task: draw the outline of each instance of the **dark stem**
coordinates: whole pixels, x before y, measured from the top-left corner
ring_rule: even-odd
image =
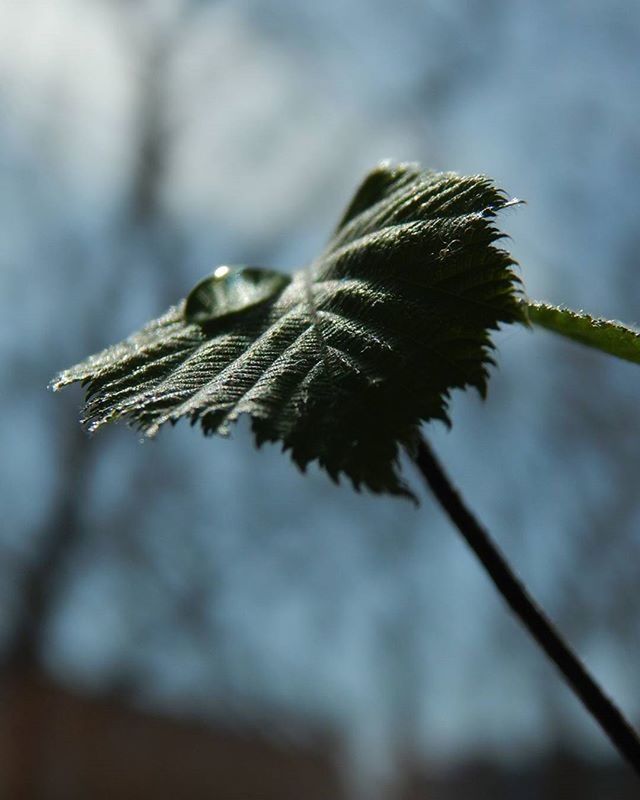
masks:
[[[522,623],[561,672],[570,687],[602,728],[618,751],[640,775],[640,741],[637,734],[615,705],[603,692],[517,578],[494,543],[466,506],[447,476],[427,442],[421,437],[414,459],[427,484],[468,544],[479,559],[499,592]]]

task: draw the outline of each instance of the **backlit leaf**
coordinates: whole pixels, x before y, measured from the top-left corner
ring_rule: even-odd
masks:
[[[92,430],[109,421],[126,417],[151,436],[165,423],[184,418],[200,422],[206,433],[224,433],[240,413],[250,415],[257,442],[281,441],[301,468],[316,459],[335,479],[345,473],[357,487],[365,485],[374,491],[409,494],[397,471],[399,447],[413,448],[421,421],[440,419],[447,422],[450,390],[473,386],[484,396],[487,384],[491,331],[503,323],[524,320],[510,256],[495,244],[500,237],[492,222],[507,200],[487,177],[424,172],[416,165],[384,165],[369,174],[354,196],[324,252],[307,267],[290,276],[249,268],[232,273],[220,269],[200,283],[185,300],[126,340],[59,374],[54,388],[79,380],[88,387],[83,420]]]
[[[527,302],[526,307],[528,316],[531,322],[561,335],[625,360],[640,363],[640,331],[617,321],[593,317],[583,312],[578,312],[548,304]]]

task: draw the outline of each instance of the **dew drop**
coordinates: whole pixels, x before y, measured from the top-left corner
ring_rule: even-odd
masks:
[[[202,324],[250,309],[275,297],[290,283],[291,277],[273,270],[245,266],[233,267],[223,265],[216,268],[212,274],[201,281],[192,289],[187,298],[184,312],[185,320],[191,323]]]

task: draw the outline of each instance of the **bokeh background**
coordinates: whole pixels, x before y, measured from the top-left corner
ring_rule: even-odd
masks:
[[[640,323],[640,7],[635,0],[513,0],[409,0],[405,2],[265,0],[0,0],[0,632],[3,690],[0,712],[0,797],[29,799],[182,797],[251,800],[282,798],[620,798],[638,796],[634,779],[512,618],[429,496],[418,510],[405,501],[357,494],[313,469],[304,477],[276,447],[255,451],[244,423],[227,439],[206,439],[184,424],[145,444],[122,425],[88,438],[76,424],[82,391],[46,392],[55,372],[125,336],[181,297],[221,262],[295,269],[317,253],[363,173],[381,159],[416,160],[436,169],[489,174],[510,193],[528,202],[501,215],[529,295]],[[600,680],[636,723],[640,723],[640,511],[638,468],[640,370],[539,331],[506,329],[498,336],[499,358],[486,404],[470,393],[454,396],[452,432],[436,424],[426,431],[464,493],[533,591]]]

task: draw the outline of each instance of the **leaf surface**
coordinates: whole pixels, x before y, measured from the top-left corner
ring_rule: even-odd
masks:
[[[451,389],[472,386],[485,396],[493,328],[524,319],[511,257],[495,244],[500,235],[493,224],[496,212],[506,205],[506,198],[489,179],[427,172],[412,164],[382,165],[367,176],[343,215],[325,251],[307,267],[287,277],[271,270],[217,271],[193,290],[188,298],[132,336],[58,375],[54,389],[78,380],[88,387],[83,420],[92,430],[109,421],[127,418],[151,436],[164,424],[185,417],[200,422],[206,433],[224,433],[239,414],[250,414],[257,442],[281,441],[301,469],[315,459],[337,480],[340,473],[376,492],[411,494],[399,476],[399,447],[413,448],[421,421],[448,418],[447,408]]]
[[[528,316],[531,322],[559,334],[622,359],[640,364],[640,331],[617,321],[593,317],[587,314],[548,304],[527,302],[526,307]]]

